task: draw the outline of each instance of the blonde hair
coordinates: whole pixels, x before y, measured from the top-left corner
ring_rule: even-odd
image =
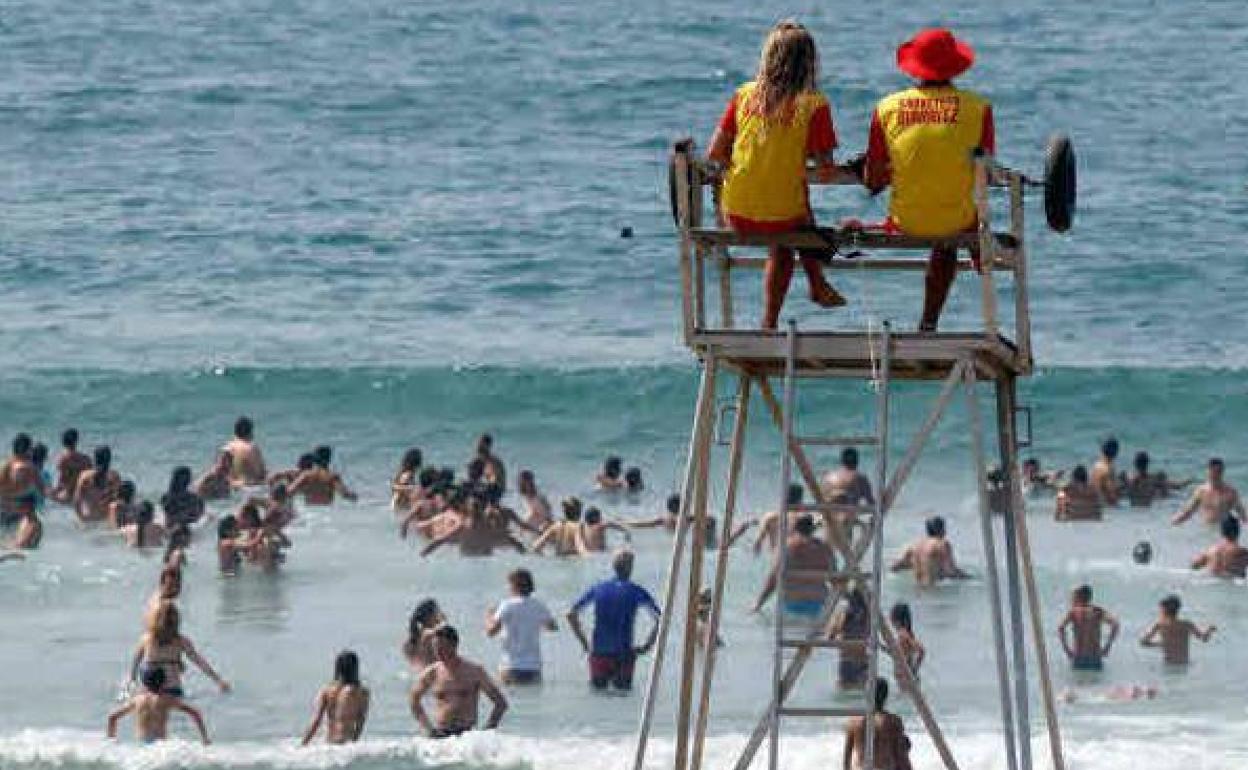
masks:
[[[148,630],[150,635],[157,644],[164,645],[171,644],[180,637],[180,614],[176,606],[172,601],[164,600],[157,607],[150,617]]]
[[[791,20],[777,22],[769,33],[763,45],[754,89],[749,106],[752,111],[764,118],[771,118],[790,106],[798,94],[816,90],[818,74],[818,55],[813,36],[800,24]]]

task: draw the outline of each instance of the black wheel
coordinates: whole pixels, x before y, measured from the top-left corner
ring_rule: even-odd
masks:
[[[1057,232],[1066,232],[1071,228],[1076,210],[1077,192],[1077,179],[1076,158],[1069,136],[1057,135],[1050,139],[1046,149],[1045,166],[1045,188],[1044,192],[1046,218],[1050,228]]]

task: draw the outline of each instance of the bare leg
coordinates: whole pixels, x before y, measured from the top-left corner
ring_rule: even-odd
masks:
[[[957,273],[957,250],[952,247],[936,247],[931,251],[925,277],[925,290],[920,331],[936,332],[940,316]]]
[[[811,300],[822,307],[829,308],[844,306],[846,302],[845,298],[830,285],[825,278],[822,266],[817,257],[803,255],[801,257],[801,262],[809,282]]]
[[[764,310],[762,324],[762,329],[773,330],[777,328],[779,315],[785,299],[794,269],[792,249],[780,246],[769,247],[764,276]]]

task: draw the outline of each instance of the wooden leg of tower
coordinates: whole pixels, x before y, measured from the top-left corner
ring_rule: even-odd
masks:
[[[1023,583],[1027,599],[1042,700],[1044,706],[1053,768],[1057,770],[1064,770],[1065,766],[1045,637],[1045,629],[1032,559],[1027,525],[1022,496],[1021,483],[1016,472],[1012,474],[1013,525],[1018,547],[1017,554],[1022,573]],[[1004,389],[1005,403],[1004,408],[1011,417],[1007,425],[1010,432],[1009,446],[1016,446],[1013,418],[1017,402],[1016,383],[1010,379]]]
[[[975,389],[976,379],[972,368],[967,372],[965,382],[966,399],[977,485],[982,536],[993,633],[1007,765],[1010,770],[1018,770],[1017,759],[1014,716],[1003,623],[994,530],[990,508],[979,403]]]
[[[699,391],[681,495],[680,525],[674,535],[667,579],[655,647],[656,652],[647,683],[634,762],[634,770],[642,770],[663,668],[668,636],[675,613],[672,610],[678,585],[693,494],[699,474],[705,471],[707,452],[701,451],[710,447],[707,439],[712,433],[714,416],[715,384],[718,363],[712,355],[705,360]]]
[[[1018,725],[1020,759],[1022,770],[1032,770],[1030,706],[1025,644],[1025,631],[1014,511],[1021,497],[1021,483],[1017,441],[1014,430],[1014,413],[1009,393],[1012,386],[999,379],[996,383],[996,397],[1000,466],[1010,490],[1006,503],[1006,510],[1001,511],[1006,553],[1007,585],[1007,596],[1009,604],[1016,720]],[[1014,492],[1016,484],[1020,493],[1017,497]]]
[[[708,358],[707,369],[710,374],[703,397],[708,401],[708,412],[700,427],[700,432],[695,438],[699,459],[698,472],[693,481],[692,505],[681,519],[682,529],[691,531],[690,562],[684,618],[684,628],[678,696],[675,744],[675,770],[685,770],[688,766],[693,683],[696,675],[696,615],[705,551],[705,538],[709,490],[708,479],[711,470],[710,455],[713,443],[716,366],[714,358]],[[674,607],[670,598],[663,614],[674,614]]]
[[[709,718],[711,692],[718,650],[715,643],[720,628],[727,571],[741,469],[743,460],[752,378],[743,374],[740,378],[737,398],[736,417],[729,452],[728,474],[721,533],[719,537],[717,558],[711,605],[705,634],[706,644],[696,724],[692,747],[691,770],[701,770],[704,744]],[[686,620],[696,628],[695,618],[691,617]]]

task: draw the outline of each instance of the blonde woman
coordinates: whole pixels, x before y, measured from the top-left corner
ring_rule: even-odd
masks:
[[[207,661],[199,655],[190,639],[180,634],[180,614],[173,601],[162,601],[148,617],[148,628],[140,639],[134,654],[130,677],[137,682],[141,667],[158,668],[164,671],[165,677],[162,691],[179,698],[183,697],[182,673],[185,668],[183,657],[187,658],[217,685],[222,692],[228,692],[231,686],[220,677]]]

